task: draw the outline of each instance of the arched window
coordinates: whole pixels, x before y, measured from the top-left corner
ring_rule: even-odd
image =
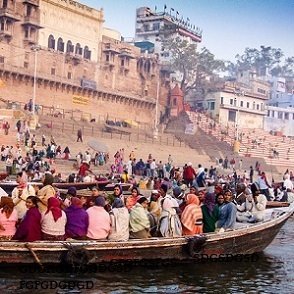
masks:
[[[55,40],[53,36],[54,35],[50,35],[48,39],[48,48],[55,49]]]
[[[68,53],[74,52],[74,46],[73,46],[71,41],[70,40],[67,42],[66,51]]]
[[[88,46],[85,46],[84,49],[84,57],[85,59],[89,59],[90,61],[91,57],[91,51],[90,51]]]
[[[82,53],[83,49],[82,49],[80,44],[78,43],[77,42],[75,49],[75,54],[82,55]]]
[[[64,52],[64,43],[62,38],[58,38],[57,46],[57,50],[63,52]]]

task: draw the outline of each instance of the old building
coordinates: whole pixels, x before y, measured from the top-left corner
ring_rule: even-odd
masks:
[[[111,30],[103,28],[104,19],[103,10],[97,10],[72,0],[30,0],[26,1],[6,0],[0,0],[0,76],[1,98],[25,103],[35,96],[36,104],[69,110],[71,109],[84,112],[91,118],[102,117],[110,117],[120,119],[128,118],[153,125],[155,120],[156,105],[159,101],[158,109],[164,109],[169,86],[165,80],[165,76],[159,74],[158,58],[154,55],[142,55],[138,48],[122,42],[116,38],[116,34]]]
[[[171,56],[169,51],[163,46],[163,41],[168,38],[172,38],[179,37],[186,40],[190,43],[200,43],[202,39],[202,31],[197,27],[191,24],[189,18],[185,19],[179,14],[179,12],[172,8],[168,11],[167,7],[165,6],[163,11],[160,12],[154,11],[147,7],[141,7],[136,10],[136,30],[135,39],[136,45],[140,47],[144,50],[152,51],[158,55],[162,63],[170,61]]]

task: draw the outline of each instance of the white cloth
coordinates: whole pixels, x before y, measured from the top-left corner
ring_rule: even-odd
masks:
[[[293,190],[293,185],[292,181],[288,178],[287,177],[284,181],[283,186],[287,189]]]
[[[111,212],[110,213],[111,225],[111,229],[110,233],[108,237],[109,240],[120,241],[127,241],[129,238],[129,213],[127,208],[126,207],[122,207],[120,208],[113,208]]]
[[[45,211],[43,214],[42,212],[41,227],[42,232],[51,235],[59,236],[65,234],[65,227],[67,219],[66,215],[64,211],[62,211],[62,216],[55,222],[51,211],[49,211],[46,215]]]
[[[21,219],[22,219],[27,211],[26,202],[27,197],[31,196],[35,196],[35,190],[31,185],[27,185],[23,190],[21,195],[19,199],[19,188],[17,187],[14,188],[11,195],[12,197],[13,203],[14,201],[16,212],[17,210],[18,218]]]

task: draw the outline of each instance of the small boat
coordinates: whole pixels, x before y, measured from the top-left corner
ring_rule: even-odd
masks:
[[[38,265],[50,264],[87,265],[105,263],[140,262],[140,261],[167,262],[196,262],[202,259],[208,259],[240,257],[249,258],[252,254],[261,252],[271,243],[281,228],[293,213],[294,209],[294,203],[287,207],[268,209],[266,212],[266,220],[255,224],[248,224],[238,223],[238,229],[233,230],[220,233],[210,233],[192,236],[186,236],[175,238],[165,238],[133,239],[124,242],[108,241],[83,240],[51,241],[38,241],[29,243],[10,241],[4,241],[0,242],[0,264],[40,264]]]
[[[57,188],[58,189],[67,189],[70,187],[74,187],[78,190],[85,189],[89,188],[90,189],[94,187],[98,187],[100,190],[104,190],[105,188],[110,182],[109,180],[98,180],[94,182],[85,183],[83,182],[73,183],[65,182],[57,183],[53,183],[53,186]],[[0,186],[6,193],[11,194],[13,190],[18,184],[16,181],[8,181],[6,182],[2,182],[1,181]],[[42,186],[42,182],[31,182],[27,184]]]
[[[267,203],[266,207],[269,208],[285,207],[291,206],[289,205],[291,204],[287,202],[271,201],[267,201]]]

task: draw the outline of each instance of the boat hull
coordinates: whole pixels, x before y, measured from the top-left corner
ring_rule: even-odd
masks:
[[[213,233],[205,235],[206,240],[203,246],[195,246],[193,250],[189,246],[191,240],[197,239],[198,235],[193,239],[185,237],[175,238],[153,238],[145,240],[131,240],[124,242],[100,241],[80,241],[50,242],[44,241],[27,243],[8,241],[4,242],[0,242],[0,263],[12,264],[17,263],[30,264],[34,263],[45,264],[68,264],[72,265],[81,263],[86,264],[94,264],[116,262],[133,262],[145,260],[153,261],[158,260],[175,261],[179,262],[186,261],[195,261],[203,259],[230,257],[242,255],[249,255],[263,251],[272,241],[286,221],[291,216],[292,212],[287,212],[278,217],[266,222],[240,229],[218,234]]]

